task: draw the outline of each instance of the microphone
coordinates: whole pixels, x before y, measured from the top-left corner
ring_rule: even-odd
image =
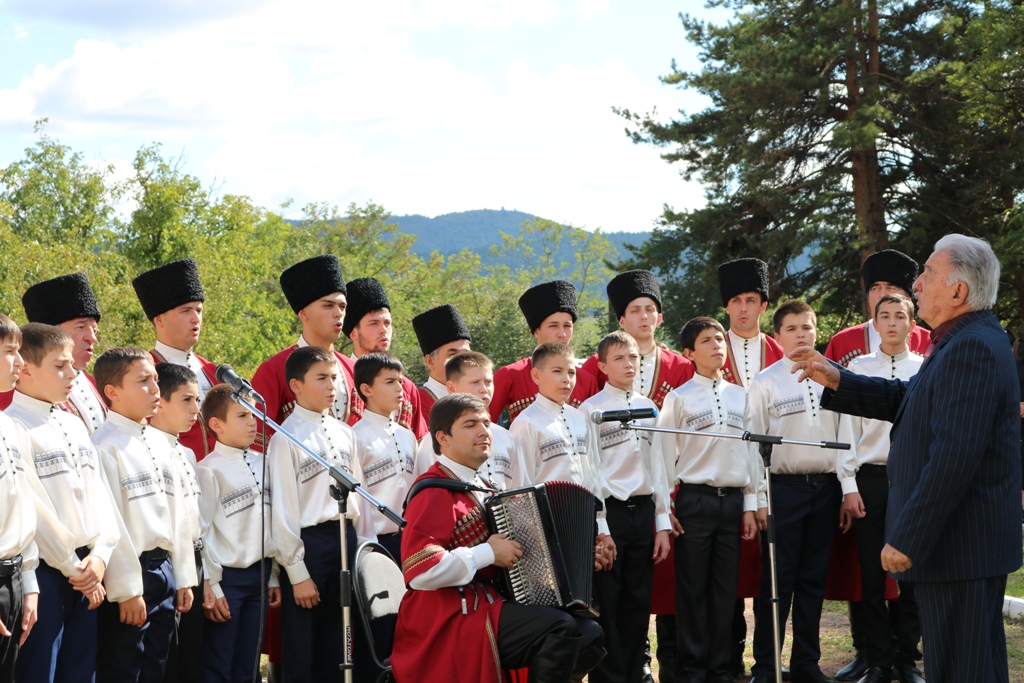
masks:
[[[607,422],[627,422],[642,419],[648,419],[656,417],[658,413],[657,409],[653,408],[648,408],[644,409],[623,410],[603,411],[595,411],[591,413],[591,419],[595,424],[599,424]]]
[[[252,386],[249,381],[239,376],[229,364],[222,364],[217,367],[215,373],[216,379],[221,382],[229,385],[235,392],[248,398],[255,403],[265,403],[264,399]]]

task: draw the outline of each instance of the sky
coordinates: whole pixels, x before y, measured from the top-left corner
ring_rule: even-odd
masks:
[[[582,227],[633,231],[651,229],[667,203],[677,210],[703,205],[701,186],[684,182],[654,146],[633,144],[625,134],[626,122],[612,111],[613,106],[668,117],[706,107],[703,97],[660,83],[674,59],[685,70],[699,70],[697,50],[686,41],[678,16],[681,10],[723,22],[724,10],[706,10],[691,0],[389,0],[382,2],[271,0],[0,0],[0,167],[20,158],[36,138],[33,122],[47,117],[46,134],[82,153],[90,163],[111,163],[125,175],[138,148],[160,142],[165,156],[182,159],[184,169],[221,193],[248,195],[258,204],[295,218],[309,202],[381,204],[393,214],[435,215],[474,209],[516,209]]]

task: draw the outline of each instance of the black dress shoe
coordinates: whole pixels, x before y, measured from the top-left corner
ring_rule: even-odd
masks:
[[[794,673],[791,678],[792,683],[835,683],[836,679],[827,676],[819,670],[796,673]]]
[[[754,676],[750,678],[749,683],[774,683],[774,676]]]
[[[893,670],[896,679],[901,683],[925,683],[925,679],[923,673],[912,663],[907,664],[894,664]]]
[[[858,651],[853,661],[838,672],[835,677],[837,681],[856,681],[862,677],[866,672],[868,668],[868,664],[866,656],[862,653]]]
[[[874,667],[870,667],[858,681],[857,683],[889,683],[892,679],[891,673],[891,668]]]

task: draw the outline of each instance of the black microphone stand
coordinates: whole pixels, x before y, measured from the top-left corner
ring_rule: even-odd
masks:
[[[346,517],[347,513],[348,497],[352,492],[356,492],[370,503],[382,514],[401,528],[407,524],[403,517],[368,493],[356,479],[346,472],[332,465],[283,428],[236,391],[231,394],[232,399],[249,410],[268,425],[295,445],[327,470],[334,482],[330,487],[331,496],[337,500],[340,517],[341,568],[340,572],[341,594],[340,601],[342,609],[344,640],[342,669],[345,683],[352,683],[353,666],[352,655],[351,596],[352,591],[351,574],[348,563]]]
[[[768,544],[773,625],[775,677],[776,683],[782,683],[781,658],[781,646],[780,601],[778,593],[775,538],[775,528],[771,487],[771,459],[773,446],[782,444],[840,450],[850,450],[850,443],[791,439],[773,435],[745,432],[741,434],[701,431],[649,426],[638,426],[627,424],[628,420],[624,420],[621,424],[624,429],[716,438],[732,439],[757,443],[764,465],[767,505],[767,524],[765,532]]]

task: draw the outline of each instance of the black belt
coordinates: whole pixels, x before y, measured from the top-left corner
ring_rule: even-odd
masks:
[[[836,475],[832,473],[790,474],[771,473],[772,478],[782,481],[795,481],[818,482],[826,482],[830,480],[836,480]]]
[[[884,464],[864,464],[859,468],[858,474],[863,474],[873,476],[879,476],[883,477],[887,476],[887,466]]]
[[[634,508],[651,500],[652,496],[651,494],[645,494],[643,495],[635,495],[623,500],[618,499],[614,497],[610,497],[606,499],[606,504],[613,504],[622,505],[629,508]]]
[[[11,558],[0,560],[0,577],[9,577],[13,576],[19,572],[22,565],[22,555],[19,554]]]
[[[680,483],[681,487],[695,492],[713,495],[720,497],[725,497],[734,493],[741,493],[740,487],[718,487],[702,484]]]
[[[140,561],[162,561],[168,559],[170,555],[169,551],[161,548],[155,548],[155,549],[144,551],[140,556]]]
[[[327,528],[340,529],[340,520],[328,520],[315,525],[315,526],[319,528]]]

